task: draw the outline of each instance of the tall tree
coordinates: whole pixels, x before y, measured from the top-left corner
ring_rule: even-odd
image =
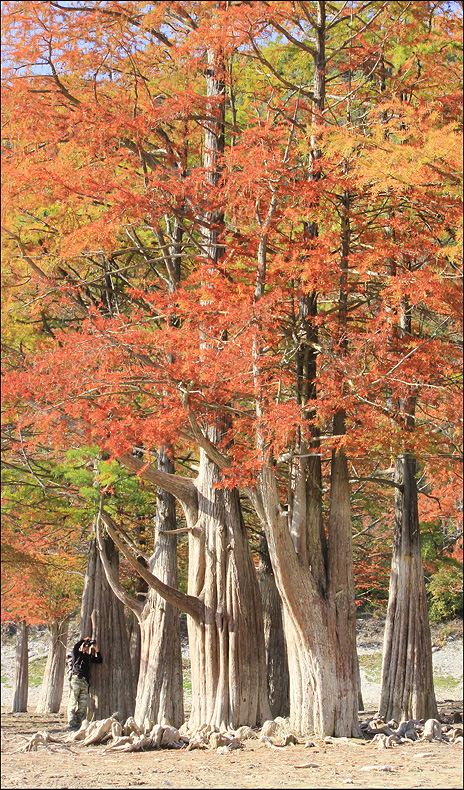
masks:
[[[380,113],[388,112],[374,77],[383,56],[391,56],[406,21],[410,52],[423,4],[321,3],[159,3],[151,8],[89,4],[79,11],[60,4],[13,3],[6,6],[10,60],[20,57],[9,25],[21,18],[32,60],[43,59],[45,74],[7,79],[5,109],[10,148],[4,164],[12,171],[10,197],[7,246],[23,255],[59,325],[55,343],[30,357],[20,376],[7,376],[4,398],[15,404],[18,394],[32,404],[31,423],[47,408],[47,440],[72,442],[84,432],[142,478],[172,493],[184,508],[189,536],[189,594],[184,597],[130,557],[140,573],[165,599],[189,613],[195,693],[191,724],[258,720],[266,714],[262,618],[237,489],[248,494],[262,523],[283,608],[291,671],[290,714],[296,730],[350,736],[358,731],[348,460],[396,455],[402,441],[400,421],[393,437],[385,410],[385,383],[399,396],[398,367],[434,388],[436,379],[423,373],[440,346],[384,348],[393,315],[384,309],[388,298],[416,289],[431,308],[451,312],[457,291],[453,279],[434,300],[426,278],[442,286],[435,253],[443,264],[441,221],[426,209],[432,130],[444,130],[444,114],[429,117],[414,100],[417,139],[411,147],[390,143],[391,169],[384,172],[385,134],[378,135]],[[400,242],[427,256],[422,270],[401,270],[395,282],[385,279],[385,262],[397,252],[384,234],[389,200],[405,229]],[[102,280],[100,260],[112,261],[112,277],[127,280],[118,310],[102,312],[94,283]],[[169,247],[174,218],[183,234],[177,256],[182,261],[183,279],[174,292],[158,262]],[[197,463],[198,476],[162,473],[150,460],[162,446]],[[28,183],[29,214],[42,217],[46,205],[47,253],[32,219],[17,227]],[[433,446],[431,421],[426,413],[414,440]],[[121,551],[130,554],[102,510],[101,517]],[[453,170],[457,129],[446,131],[453,151],[445,167]],[[456,196],[449,196],[447,215],[455,233]],[[411,172],[420,150],[427,176]],[[43,255],[41,273],[34,270],[31,250]],[[428,239],[416,222],[420,212],[429,222]],[[406,196],[405,173],[415,187]]]

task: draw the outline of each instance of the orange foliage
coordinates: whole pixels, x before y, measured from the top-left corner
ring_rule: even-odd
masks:
[[[312,3],[91,3],[79,9],[61,3],[7,2],[3,4],[5,51],[4,97],[4,197],[5,251],[12,266],[9,283],[19,301],[26,273],[32,301],[50,314],[51,332],[4,377],[3,398],[10,419],[26,436],[31,451],[38,442],[62,447],[89,441],[116,457],[135,445],[149,451],[170,443],[179,454],[198,451],[190,416],[205,430],[215,418],[224,430],[222,449],[230,459],[226,484],[252,485],[264,460],[290,456],[296,436],[319,431],[321,459],[342,445],[356,464],[387,462],[407,447],[426,463],[431,486],[448,474],[440,505],[448,511],[456,492],[453,476],[459,453],[461,281],[458,270],[462,205],[458,187],[462,146],[460,76],[455,55],[461,29],[458,14],[422,1],[379,8],[351,42],[348,7],[336,7],[330,50],[331,88],[322,116],[316,113],[304,62],[305,30],[310,26]],[[214,185],[200,157],[205,125],[217,123],[225,100],[208,101],[204,85],[205,52],[221,52],[226,101],[225,145],[218,155],[218,176]],[[203,249],[206,217],[225,216],[218,225],[222,255],[216,265]],[[415,431],[409,431],[396,404],[413,396],[417,404]],[[297,362],[306,347],[317,357],[313,381],[304,381]],[[411,335],[400,334],[397,321],[406,304],[413,317]],[[316,134],[321,153],[309,179],[309,140]],[[344,411],[348,434],[333,437],[332,416]],[[314,315],[305,315],[302,305],[314,297]],[[349,251],[341,249],[347,220],[349,224]],[[363,14],[363,3],[350,3],[350,12]]]

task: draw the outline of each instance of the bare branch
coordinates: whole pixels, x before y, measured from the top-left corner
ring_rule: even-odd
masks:
[[[124,544],[120,538],[117,531],[117,526],[109,514],[100,506],[100,516],[108,533],[120,551],[135,571],[163,598],[178,609],[188,614],[198,621],[204,621],[205,608],[203,602],[197,597],[185,594],[174,588],[164,583],[154,575],[138,561]]]
[[[99,512],[96,521],[96,540],[101,560],[107,580],[113,592],[120,601],[132,611],[139,620],[143,610],[143,604],[134,597],[128,594],[121,586],[117,577],[115,569],[108,561],[106,553],[101,530],[102,510],[102,505],[103,497],[101,497]]]
[[[379,477],[359,476],[354,477],[350,477],[349,480],[357,482],[358,481],[371,482],[379,483],[383,484],[387,486],[393,487],[403,492],[403,485],[391,480]]]
[[[157,469],[152,465],[148,465],[143,461],[128,453],[122,455],[118,458],[119,462],[129,469],[137,474],[141,477],[154,485],[164,489],[170,493],[183,504],[196,513],[198,505],[197,495],[197,491],[191,478],[183,477],[174,474],[170,474]]]

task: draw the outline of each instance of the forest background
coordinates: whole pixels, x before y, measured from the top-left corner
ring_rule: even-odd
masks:
[[[2,527],[2,620],[19,622],[18,669],[14,706],[24,708],[28,623],[48,623],[54,644],[42,705],[55,707],[68,617],[81,605],[81,630],[96,632],[111,665],[134,668],[123,699],[117,676],[96,681],[94,704],[99,715],[114,705],[137,716],[183,720],[178,609],[187,612],[194,693],[190,725],[256,724],[272,713],[288,712],[295,730],[354,735],[358,730],[355,612],[384,610],[387,618],[380,708],[389,717],[434,715],[429,622],[462,616],[462,357],[462,244],[461,9],[455,3],[139,3],[3,3],[4,70],[3,74]],[[291,680],[276,669],[287,655]],[[166,687],[154,687],[161,672]],[[311,692],[300,679],[311,677]]]

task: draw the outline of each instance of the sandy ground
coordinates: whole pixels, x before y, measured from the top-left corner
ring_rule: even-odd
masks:
[[[5,734],[2,747],[2,788],[201,788],[328,788],[428,788],[452,790],[462,787],[462,747],[443,743],[411,743],[380,751],[375,743],[336,738],[329,745],[319,741],[309,749],[303,743],[282,748],[271,748],[255,740],[246,741],[243,749],[222,754],[215,750],[176,751],[166,750],[153,752],[113,754],[104,745],[87,747],[52,744],[49,748],[41,747],[35,752],[21,752],[17,750],[38,730],[46,730],[54,737],[64,737],[65,714],[42,716],[31,714],[7,714],[2,717]]]
[[[105,745],[83,747],[78,743],[64,744],[68,733],[65,711],[68,692],[63,696],[61,713],[40,715],[34,712],[39,688],[30,688],[27,713],[10,714],[12,689],[2,682],[2,788],[169,788],[263,788],[339,788],[350,786],[357,788],[429,788],[452,790],[462,788],[462,745],[434,742],[415,742],[379,750],[376,743],[354,739],[335,739],[330,743],[314,740],[315,746],[308,748],[304,742],[282,748],[272,747],[256,740],[244,741],[244,748],[222,754],[215,750],[170,750],[117,754],[109,752]],[[455,635],[446,642],[435,646],[433,654],[437,696],[442,722],[462,715],[462,636]],[[377,672],[366,666],[361,672],[365,709],[359,716],[363,721],[376,711],[379,689]],[[358,649],[361,664],[364,655],[377,660],[381,649],[381,624],[359,628]],[[39,747],[35,752],[19,751],[37,731],[46,731],[61,742]],[[2,645],[2,677],[11,676],[13,647]],[[46,640],[37,639],[30,644],[30,658],[44,653]]]

